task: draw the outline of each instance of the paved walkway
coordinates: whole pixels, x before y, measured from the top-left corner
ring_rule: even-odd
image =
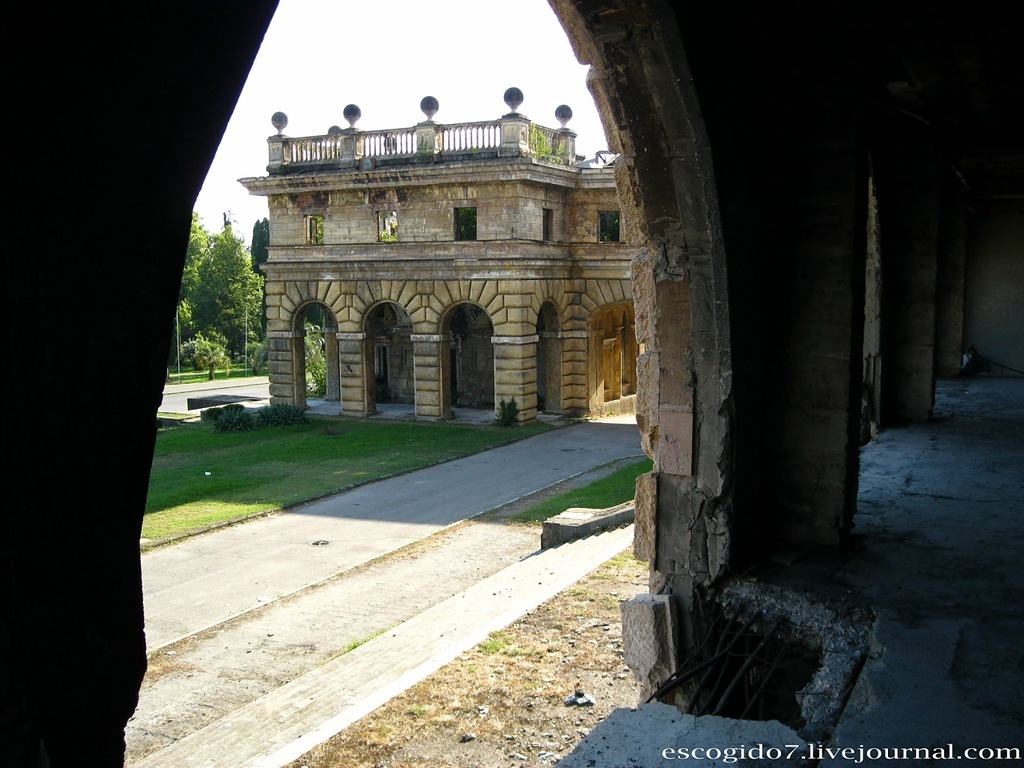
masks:
[[[636,423],[583,422],[461,459],[370,484],[275,515],[217,531],[145,553],[142,558],[147,645],[151,651],[304,588],[432,534],[456,522],[468,519],[601,465],[627,456],[642,456]]]
[[[629,526],[539,552],[519,561],[338,658],[236,710],[208,726],[133,764],[133,768],[280,768],[365,715],[487,638],[488,633],[505,627],[533,607],[550,598],[632,544],[633,528]]]

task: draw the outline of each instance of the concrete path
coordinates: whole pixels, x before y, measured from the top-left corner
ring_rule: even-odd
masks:
[[[543,551],[523,559],[425,611],[380,636],[138,762],[132,768],[277,768],[295,759],[485,639],[489,633],[506,626],[531,608],[550,598],[632,544],[633,528],[629,526]]]
[[[142,555],[147,645],[151,651],[325,579],[436,532],[449,525],[480,514],[611,461],[628,456],[642,456],[636,424],[599,421],[576,424],[469,457],[361,487],[262,519],[223,529]]]

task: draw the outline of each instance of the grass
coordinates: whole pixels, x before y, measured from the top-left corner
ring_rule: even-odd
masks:
[[[157,542],[194,532],[213,525],[263,513],[342,489],[477,452],[552,428],[540,423],[511,428],[429,423],[378,422],[340,418],[316,419],[308,424],[271,427],[248,433],[215,433],[210,424],[186,424],[158,432],[141,537]]]
[[[572,507],[603,509],[617,505],[633,499],[635,492],[635,481],[638,476],[651,470],[653,465],[649,457],[625,466],[600,479],[579,488],[556,495],[509,518],[513,522],[538,524]]]
[[[210,381],[208,371],[183,370],[180,374],[176,372],[169,373],[167,381],[168,384],[179,384],[202,383]],[[266,373],[260,374],[253,373],[252,369],[241,366],[233,366],[229,371],[219,370],[215,372],[214,381],[222,381],[228,379],[245,378],[256,376],[266,376]]]

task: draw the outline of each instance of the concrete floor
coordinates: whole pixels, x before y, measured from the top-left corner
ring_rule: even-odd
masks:
[[[748,721],[687,717],[665,704],[618,712],[596,729],[559,767],[665,765],[664,748],[735,749],[746,746],[799,744],[790,760],[730,759],[733,765],[929,765],[1009,765],[1021,762],[969,751],[977,748],[1016,749],[1024,756],[1024,378],[977,377],[938,381],[933,421],[889,428],[863,449],[854,546],[848,552],[808,551],[790,565],[770,565],[749,576],[815,599],[870,608],[874,615],[868,657],[827,747],[852,751],[829,755],[818,743],[806,745],[791,731]],[[687,759],[690,766],[723,765],[720,754],[718,761]],[[930,752],[885,753],[884,748],[926,749]]]

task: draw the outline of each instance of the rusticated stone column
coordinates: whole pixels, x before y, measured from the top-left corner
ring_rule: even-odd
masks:
[[[418,418],[437,420],[450,417],[451,413],[450,394],[442,393],[441,382],[441,368],[447,359],[447,355],[442,355],[442,342],[447,349],[447,336],[436,334],[412,334],[414,365],[415,414]]]
[[[494,347],[494,395],[496,409],[503,400],[514,400],[518,408],[517,422],[531,421],[537,417],[537,335],[530,336],[494,336],[491,340]]]
[[[562,386],[564,410],[568,415],[580,415],[586,412],[588,402],[587,397],[587,355],[588,335],[585,329],[563,331],[561,335],[562,343]]]
[[[368,360],[368,356],[365,342],[366,333],[348,333],[340,332],[336,334],[338,351],[338,360],[341,396],[341,414],[364,416],[375,412],[374,392],[372,384],[373,371],[372,360]]]
[[[272,404],[300,404],[305,401],[296,388],[297,369],[298,361],[295,354],[296,338],[302,343],[302,335],[289,330],[287,331],[267,331],[268,353],[268,369],[270,384],[269,390]]]

